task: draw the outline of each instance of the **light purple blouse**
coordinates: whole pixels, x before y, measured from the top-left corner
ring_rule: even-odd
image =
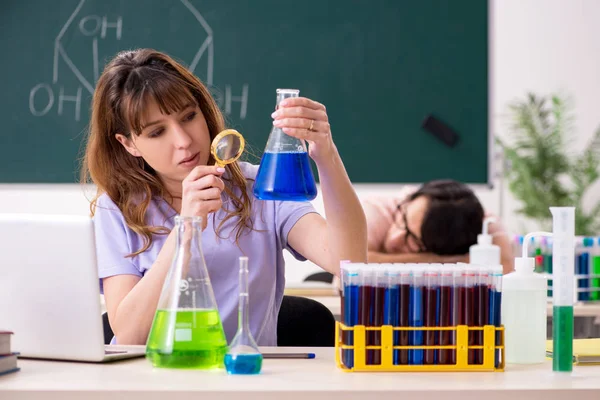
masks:
[[[209,214],[208,225],[202,235],[202,245],[205,259],[228,343],[232,340],[237,328],[239,256],[246,255],[249,259],[249,283],[250,325],[251,331],[258,345],[274,347],[277,343],[277,320],[285,285],[285,269],[283,249],[287,249],[298,259],[304,261],[304,257],[293,250],[287,242],[288,233],[298,220],[307,213],[316,212],[309,202],[260,201],[252,196],[253,181],[249,181],[247,189],[252,201],[252,217],[254,230],[243,234],[239,240],[239,248],[235,241],[235,218],[229,219],[220,232],[221,240],[213,230],[226,215],[222,209],[215,213],[216,220]],[[111,199],[105,194],[99,198],[94,218],[100,285],[102,292],[102,278],[123,274],[129,274],[142,277],[153,264],[168,235],[155,235],[149,250],[130,259],[125,256],[141,248],[144,240],[126,225],[123,215]],[[146,215],[148,224],[173,229],[176,212],[163,200],[157,197],[151,203]],[[242,161],[240,165],[245,178],[255,179],[258,167]],[[228,197],[223,193],[224,208],[228,208]]]

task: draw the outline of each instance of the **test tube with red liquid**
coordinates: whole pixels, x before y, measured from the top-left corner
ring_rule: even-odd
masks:
[[[425,268],[424,275],[424,293],[423,298],[424,322],[424,326],[434,328],[438,326],[439,314],[438,304],[439,294],[439,272],[441,265],[437,264],[431,264]],[[427,346],[437,346],[438,340],[437,330],[426,330],[424,333],[424,344]],[[437,363],[436,356],[437,351],[434,349],[426,349],[424,352],[424,364],[432,365]]]
[[[477,280],[476,287],[476,302],[475,300],[476,307],[474,310],[474,319],[476,325],[482,327],[488,324],[489,316],[489,288],[490,284],[489,277],[489,266],[477,266],[476,275]],[[483,364],[483,349],[475,350],[475,358],[474,363],[478,365]],[[483,331],[476,331],[476,340],[475,344],[479,346],[483,346]]]
[[[456,264],[445,264],[440,268],[439,313],[438,327],[449,327],[453,326],[453,302],[454,280],[454,274],[457,268]],[[455,350],[445,349],[440,349],[438,355],[438,364],[450,365],[456,363],[456,355]],[[441,330],[439,344],[442,346],[447,346],[455,344],[453,340],[453,331],[449,330]]]
[[[411,305],[410,300],[413,264],[406,264],[399,267],[399,271],[400,275],[399,280],[399,287],[398,312],[399,310],[398,322],[400,327],[410,327],[410,317],[409,319]],[[395,354],[394,363],[401,365],[409,365],[409,351],[400,349]],[[398,336],[400,346],[410,346],[410,332],[406,330],[400,330]]]
[[[395,327],[399,327],[399,283],[400,281],[399,266],[391,264],[385,265],[386,282],[384,304],[384,325],[389,325]],[[393,337],[393,346],[399,346],[399,332],[394,330]],[[396,363],[398,350],[393,350],[393,359],[395,365]]]

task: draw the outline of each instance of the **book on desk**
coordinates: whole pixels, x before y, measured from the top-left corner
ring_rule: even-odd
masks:
[[[573,340],[573,363],[576,365],[600,365],[600,338],[596,338],[594,339],[577,339]],[[553,340],[548,340],[546,344],[546,353],[547,357],[552,358],[553,352]]]
[[[13,332],[0,330],[0,376],[3,375],[19,371],[17,364],[18,353],[12,352],[11,349],[11,337],[13,334]]]

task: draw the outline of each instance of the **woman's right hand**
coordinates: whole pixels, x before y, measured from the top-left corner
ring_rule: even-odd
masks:
[[[220,177],[225,172],[225,168],[214,166],[201,165],[194,168],[182,182],[182,191],[181,216],[193,217],[197,216],[202,217],[202,229],[204,230],[207,225],[207,214],[218,211],[222,206],[221,193],[224,189],[224,182]]]

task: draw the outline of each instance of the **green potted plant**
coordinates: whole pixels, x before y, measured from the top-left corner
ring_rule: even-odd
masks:
[[[508,141],[496,138],[496,142],[503,151],[507,166],[504,169],[504,175],[515,198],[521,201],[522,206],[517,213],[537,222],[542,229],[551,230],[551,217],[549,206],[576,206],[576,235],[600,235],[600,198],[593,199],[591,207],[583,207],[583,200],[588,190],[599,178],[600,162],[600,129],[597,130],[588,144],[581,152],[576,154],[570,147],[569,142],[573,120],[569,104],[561,96],[553,95],[548,98],[529,93],[525,99],[514,102],[509,107],[510,113],[509,134]]]

